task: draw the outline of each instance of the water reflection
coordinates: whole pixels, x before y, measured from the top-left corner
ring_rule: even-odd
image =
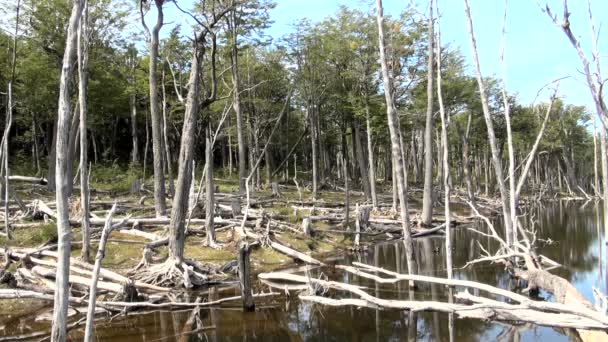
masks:
[[[278,299],[269,307],[260,306],[256,312],[243,313],[238,302],[233,307],[169,312],[158,311],[146,314],[131,314],[127,317],[96,324],[97,341],[296,341],[471,341],[567,341],[571,339],[571,331],[524,324],[515,325],[456,319],[453,315],[441,313],[411,313],[399,311],[362,309],[351,307],[332,308],[300,302],[292,296],[290,300]],[[604,242],[603,238],[601,204],[590,203],[584,206],[579,203],[557,202],[526,208],[528,214],[522,223],[529,227],[535,227],[541,253],[565,266],[553,272],[568,279],[588,298],[593,298],[591,291],[593,285],[605,292],[607,276],[602,267]],[[495,242],[464,229],[453,230],[453,246],[454,278],[474,280],[503,288],[517,288],[517,283],[509,277],[500,265],[481,264],[465,269],[460,269],[466,262],[480,255],[480,245],[487,249],[497,248]],[[405,281],[395,284],[380,284],[329,268],[312,271],[312,275],[317,276],[322,272],[330,278],[365,287],[366,291],[380,298],[451,301],[450,290],[440,285],[420,283],[414,292]],[[340,263],[349,264],[353,261],[359,261],[403,273],[407,272],[403,242],[398,241],[376,245],[366,253],[346,256]],[[446,277],[444,240],[440,237],[415,240],[415,248],[419,274]],[[225,291],[211,290],[204,300],[213,300],[221,297],[239,295],[238,288],[232,288]],[[9,324],[0,334],[22,334],[23,330],[12,330]],[[9,318],[0,314],[0,326],[5,325]],[[77,331],[71,335],[74,341],[83,338]],[[337,297],[351,295],[342,293],[331,293]],[[215,326],[210,331],[200,329]],[[30,326],[38,326],[33,322],[29,322]]]

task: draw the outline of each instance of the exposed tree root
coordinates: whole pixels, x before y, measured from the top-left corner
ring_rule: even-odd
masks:
[[[175,287],[181,284],[188,289],[195,287],[201,286],[208,283],[210,274],[215,273],[213,269],[190,260],[178,261],[170,258],[164,262],[157,264],[150,264],[150,258],[146,256],[146,252],[144,252],[144,257],[141,263],[130,272],[135,279],[149,284],[166,287]]]

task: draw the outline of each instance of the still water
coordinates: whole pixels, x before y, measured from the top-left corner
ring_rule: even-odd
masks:
[[[255,313],[242,313],[237,303],[233,308],[201,309],[198,318],[193,319],[192,311],[134,314],[96,325],[97,341],[372,341],[450,341],[450,329],[454,341],[565,341],[576,340],[572,331],[522,324],[489,323],[476,320],[454,319],[452,328],[448,314],[432,313],[411,314],[398,311],[379,311],[365,308],[345,307],[332,308],[298,301],[294,292],[289,300],[282,296],[259,304]],[[529,209],[526,225],[535,227],[541,253],[564,265],[552,272],[570,280],[583,295],[592,300],[592,288],[597,287],[605,293],[606,283],[603,231],[600,234],[601,213],[597,203],[568,202],[555,202]],[[447,292],[444,286],[421,284],[414,293],[410,293],[406,281],[400,284],[382,285],[327,267],[311,271],[314,276],[324,275],[332,279],[363,286],[367,292],[381,298],[420,299],[447,301]],[[348,264],[358,261],[405,273],[406,265],[402,242],[387,242],[371,247],[367,252],[338,259],[332,262]],[[416,239],[416,255],[419,265],[418,274],[445,277],[444,244],[442,238]],[[510,278],[500,265],[480,264],[466,269],[454,269],[455,278],[474,280],[503,288],[516,289],[518,284]],[[495,248],[487,239],[465,229],[459,229],[454,232],[454,267],[461,267],[469,260],[480,256],[480,244],[487,248]],[[213,289],[202,295],[205,300],[237,295],[238,287],[224,289]],[[76,341],[83,337],[77,330],[70,335]],[[191,333],[199,326],[216,328]],[[21,326],[34,327],[36,323],[20,321]],[[258,284],[259,289],[267,289],[264,285]],[[550,301],[550,295],[541,293]],[[0,325],[3,318],[0,313]]]

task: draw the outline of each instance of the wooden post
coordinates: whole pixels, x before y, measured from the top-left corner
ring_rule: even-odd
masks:
[[[255,304],[253,300],[251,285],[250,268],[250,262],[249,258],[250,248],[249,244],[244,240],[240,240],[238,247],[238,271],[241,288],[241,292],[243,303],[243,311],[255,311]]]

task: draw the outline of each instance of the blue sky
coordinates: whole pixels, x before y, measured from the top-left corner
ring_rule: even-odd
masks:
[[[536,0],[510,0],[508,6],[507,33],[506,38],[507,88],[509,92],[518,93],[520,100],[527,104],[534,100],[540,88],[554,79],[566,76],[572,77],[561,82],[560,93],[570,103],[588,106],[593,109],[591,96],[585,84],[581,70],[581,63],[566,37],[538,7]],[[499,58],[504,0],[469,0],[473,18],[482,71],[484,75],[494,75],[502,77],[502,73]],[[267,33],[276,39],[293,30],[292,24],[299,19],[306,17],[315,22],[334,14],[341,4],[366,10],[373,10],[375,1],[365,0],[275,0],[277,7],[270,13],[274,23]],[[439,6],[442,13],[441,21],[442,43],[460,47],[469,64],[471,64],[471,53],[462,0],[439,0]],[[586,52],[591,56],[591,42],[586,0],[570,0],[571,19],[573,30],[582,42]],[[591,0],[596,28],[605,23],[608,13],[608,0]],[[407,5],[409,0],[383,0],[385,14],[398,15]],[[189,22],[187,17],[176,10],[174,4],[168,4],[166,11],[167,21],[180,22]],[[604,77],[608,77],[607,65],[608,51],[602,51],[602,47],[608,46],[608,39],[605,34],[600,34],[600,54],[603,54]],[[548,0],[553,12],[562,13],[562,0]],[[419,10],[426,11],[427,1],[416,0]],[[180,0],[181,8],[190,8],[193,0]],[[541,102],[546,100],[549,95],[546,90],[540,97]],[[170,28],[164,27],[163,32],[168,32]]]

